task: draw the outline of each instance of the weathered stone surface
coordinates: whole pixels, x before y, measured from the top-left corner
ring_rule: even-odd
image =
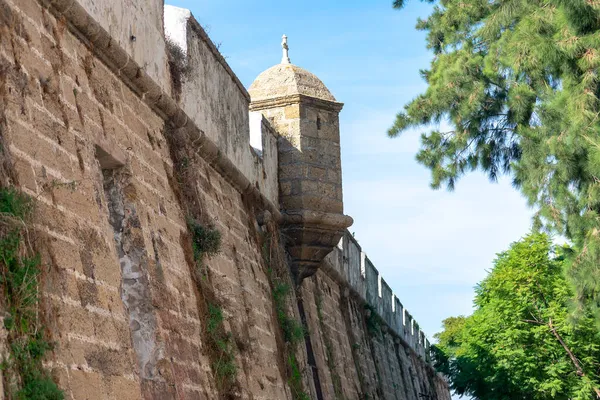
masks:
[[[439,400],[449,400],[447,387],[426,362],[428,341],[345,230],[352,220],[343,215],[339,153],[339,113],[341,106],[314,75],[292,68],[283,72],[297,80],[295,88],[276,99],[249,104],[248,94],[192,16],[185,21],[187,69],[176,97],[164,42],[161,0],[137,4],[121,0],[0,0],[0,65],[4,74],[0,82],[3,153],[11,155],[11,179],[37,202],[33,233],[38,237],[45,273],[41,283],[46,330],[55,346],[45,363],[68,399],[295,399],[289,384],[290,369],[285,358],[288,344],[282,341],[265,244],[265,225],[276,225],[275,231],[288,239],[287,253],[292,259],[290,269],[300,276],[313,275],[291,294],[287,305],[292,319],[304,322],[309,335],[296,353],[304,391],[316,399],[416,399],[423,394]],[[206,335],[206,300],[221,305],[224,329],[234,346],[234,390],[222,393]],[[221,232],[220,254],[195,264],[186,223],[191,214]],[[367,304],[380,314],[386,326],[380,338],[369,336]],[[258,120],[260,150],[249,138],[248,106],[264,113]],[[211,298],[196,284],[203,270]],[[0,350],[7,348],[5,335],[0,335]],[[182,146],[189,158],[178,157]]]
[[[293,95],[303,95],[328,101],[336,102],[336,100],[320,79],[313,74],[295,65],[289,64],[278,64],[261,73],[252,84],[248,90],[253,101],[257,101]],[[299,111],[297,106],[290,105],[284,109],[286,113],[286,118],[298,118]]]

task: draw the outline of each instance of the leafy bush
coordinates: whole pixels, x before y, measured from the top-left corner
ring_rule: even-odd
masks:
[[[196,262],[200,263],[202,260],[204,255],[213,256],[219,253],[222,239],[221,234],[217,229],[211,226],[205,226],[201,224],[195,219],[189,218],[187,222],[188,228],[192,236],[192,243],[194,258]]]

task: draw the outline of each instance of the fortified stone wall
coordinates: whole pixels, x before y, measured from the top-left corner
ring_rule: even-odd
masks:
[[[350,233],[346,232],[336,249],[327,257],[321,270],[303,284],[299,294],[307,304],[308,325],[311,332],[315,331],[315,352],[317,369],[326,371],[322,386],[327,394],[322,398],[364,398],[387,399],[450,399],[447,384],[430,365],[429,341],[366,256]]]
[[[184,42],[175,47],[164,37],[162,1],[145,2],[84,0],[0,0],[0,126],[2,187],[15,186],[34,199],[36,210],[30,229],[33,245],[42,257],[40,317],[53,348],[44,363],[67,399],[407,399],[449,399],[448,387],[427,363],[427,344],[407,314],[348,233],[315,274],[294,287],[278,226],[283,219],[279,207],[278,157],[281,139],[266,119],[259,119],[260,152],[250,146],[249,95],[192,15],[180,14]],[[198,230],[220,233],[218,255],[198,255]],[[291,321],[304,328],[301,342],[294,347],[286,339]],[[0,398],[14,398],[9,383]],[[291,288],[282,299],[282,287]]]
[[[404,307],[400,300],[392,291],[390,287],[363,251],[352,235],[347,231],[338,246],[326,259],[326,265],[328,272],[344,283],[347,289],[351,292],[371,310],[381,317],[386,326],[421,358],[430,363],[430,343],[416,321]]]

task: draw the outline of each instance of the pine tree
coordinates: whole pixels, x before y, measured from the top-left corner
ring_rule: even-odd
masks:
[[[410,128],[420,127],[430,131],[422,135],[422,145],[416,159],[431,170],[433,188],[444,186],[453,189],[457,180],[467,172],[482,169],[494,182],[500,174],[508,174],[536,211],[534,225],[563,235],[572,241],[575,250],[570,258],[569,274],[575,284],[580,305],[595,312],[600,323],[600,88],[599,84],[600,50],[600,0],[440,0],[429,17],[419,21],[417,27],[428,32],[427,46],[435,55],[430,67],[421,74],[428,84],[427,91],[412,100],[398,115],[388,134],[393,137]],[[452,129],[443,132],[431,127],[448,121]],[[401,7],[405,1],[395,0],[394,6]]]

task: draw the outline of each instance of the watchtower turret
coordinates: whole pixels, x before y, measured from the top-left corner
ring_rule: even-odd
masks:
[[[250,111],[263,113],[279,134],[279,166],[280,206],[284,217],[283,230],[290,239],[288,248],[292,257],[292,268],[298,282],[315,273],[323,259],[339,241],[344,230],[352,224],[352,218],[343,214],[342,182],[340,144],[339,117],[343,104],[338,102],[324,84],[313,74],[290,63],[287,38],[284,34],[282,44],[283,54],[281,63],[270,68],[259,75],[249,88],[251,98]]]

